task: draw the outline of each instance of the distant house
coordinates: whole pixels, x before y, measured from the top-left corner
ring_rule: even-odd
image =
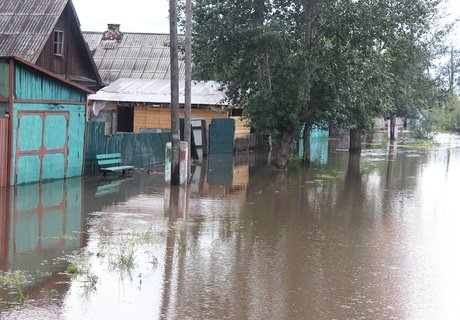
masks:
[[[29,62],[52,72],[64,78],[96,90],[102,87],[99,74],[83,37],[77,15],[71,0],[0,0],[0,56],[17,56]]]
[[[142,79],[170,79],[170,49],[169,45],[170,39],[169,34],[120,32],[120,24],[108,24],[108,29],[104,32],[83,32],[84,37],[92,54],[95,63],[104,84],[107,85],[121,78]],[[185,77],[183,60],[179,60],[179,77],[182,81]]]
[[[170,81],[157,79],[118,79],[89,97],[93,110],[90,117],[91,121],[105,121],[106,134],[113,134],[117,132],[129,132],[138,133],[142,131],[154,129],[158,131],[169,131],[171,124],[170,99]],[[204,119],[208,126],[213,118],[228,118],[226,95],[221,89],[221,85],[214,81],[192,81],[192,95],[191,99],[192,107],[192,118]],[[180,116],[184,118],[184,82],[182,80],[179,88]]]
[[[19,57],[0,57],[0,186],[21,184],[49,180],[68,178],[82,175],[83,169],[87,95],[93,92],[85,87],[56,75]]]
[[[89,97],[93,112],[89,116],[91,121],[100,121],[105,123],[105,135],[113,135],[119,132],[139,133],[144,132],[168,132],[171,126],[170,95],[170,34],[143,33],[121,32],[119,24],[108,24],[108,29],[104,32],[83,32],[84,36],[103,82],[107,86]],[[249,135],[250,129],[240,115],[233,117],[233,108],[226,102],[226,96],[219,83],[215,81],[192,81],[192,118],[204,120],[208,127],[212,119],[221,118],[235,118],[235,128],[234,137],[244,139]],[[184,62],[181,58],[179,62],[180,96],[180,117],[184,117]],[[179,41],[184,40],[181,35]]]

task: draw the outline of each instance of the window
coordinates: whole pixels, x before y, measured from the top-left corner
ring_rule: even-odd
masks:
[[[62,56],[63,54],[63,42],[64,32],[59,30],[55,30],[54,33],[54,54],[58,56]]]

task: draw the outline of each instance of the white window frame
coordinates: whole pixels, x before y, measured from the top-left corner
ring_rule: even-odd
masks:
[[[64,52],[64,31],[62,30],[54,30],[53,37],[53,51],[55,56],[63,56]],[[58,36],[59,34],[60,36],[60,37]]]

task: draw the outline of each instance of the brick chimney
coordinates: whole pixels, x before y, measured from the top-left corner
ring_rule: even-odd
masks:
[[[115,40],[119,43],[122,39],[123,34],[120,31],[120,24],[108,24],[108,29],[103,34],[102,40]]]

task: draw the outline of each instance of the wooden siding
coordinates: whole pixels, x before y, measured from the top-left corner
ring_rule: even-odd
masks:
[[[0,118],[0,187],[6,186],[8,183],[8,155],[9,137],[8,132],[9,122],[9,118]]]
[[[244,138],[250,135],[250,128],[248,125],[248,121],[238,116],[234,117],[229,117],[235,120],[235,139],[238,138]]]
[[[140,130],[144,128],[165,129],[171,129],[171,112],[170,108],[156,108],[136,107],[134,110],[134,125],[133,132],[140,132]],[[227,113],[219,113],[209,109],[197,109],[193,108],[191,112],[192,118],[203,119],[206,121],[207,126],[209,126],[212,118],[227,118]],[[184,117],[184,110],[182,107],[179,112],[180,117]]]
[[[0,98],[9,98],[9,88],[10,90],[9,79],[10,74],[9,67],[9,62],[4,60],[0,60]]]
[[[69,3],[66,7],[52,31],[41,53],[36,62],[37,65],[71,80],[76,76],[81,76],[92,80],[97,84],[98,78],[95,71],[85,43],[77,20]],[[54,54],[54,30],[64,31],[63,46],[63,56],[58,56]]]
[[[59,81],[48,77],[45,77],[40,73],[24,65],[17,64],[15,70],[15,99],[18,100],[51,101],[49,100],[57,101],[55,100],[74,102],[86,102],[86,94],[80,90],[71,87],[71,86],[60,83]]]

